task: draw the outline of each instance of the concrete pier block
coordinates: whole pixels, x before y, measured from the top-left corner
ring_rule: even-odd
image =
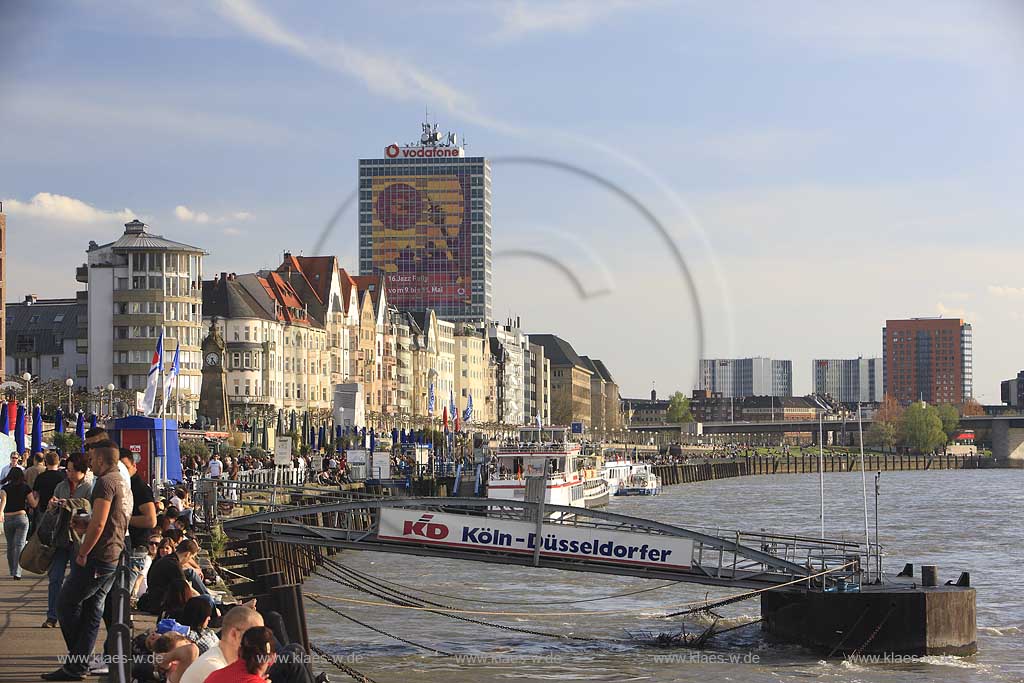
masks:
[[[871,587],[863,592],[839,593],[772,591],[761,594],[762,630],[772,638],[805,646],[829,654],[839,655],[853,653],[883,655],[971,655],[977,651],[975,589],[961,586],[938,586],[930,588],[896,588],[881,590]]]

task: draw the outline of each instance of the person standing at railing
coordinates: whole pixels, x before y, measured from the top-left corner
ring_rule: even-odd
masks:
[[[221,462],[218,454],[214,452],[208,464],[208,473],[210,478],[218,479],[222,476],[223,470],[223,463]]]

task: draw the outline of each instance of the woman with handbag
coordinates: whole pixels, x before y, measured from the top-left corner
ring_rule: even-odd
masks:
[[[94,480],[88,466],[88,456],[82,453],[72,453],[68,459],[65,480],[58,484],[50,501],[46,515],[60,515],[59,505],[65,500],[76,498],[83,499],[90,499]],[[42,627],[47,628],[55,628],[58,623],[56,610],[58,597],[64,580],[66,571],[76,552],[70,538],[59,539],[54,543],[55,549],[48,576],[49,581],[48,592],[47,615]]]
[[[10,574],[14,580],[21,580],[20,556],[26,544],[30,520],[28,513],[32,507],[34,495],[31,489],[25,481],[24,469],[12,468],[7,475],[0,493],[0,506],[3,510],[4,524],[4,531],[7,547],[7,557]]]

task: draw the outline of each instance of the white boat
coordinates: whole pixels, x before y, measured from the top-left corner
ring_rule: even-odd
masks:
[[[591,508],[607,505],[610,495],[608,483],[597,469],[588,462],[589,458],[582,455],[580,443],[568,441],[566,428],[520,428],[518,440],[506,442],[498,447],[492,458],[488,480],[488,494],[490,498],[509,500],[524,500],[526,490],[526,477],[542,475],[545,479],[545,504]]]
[[[619,486],[614,495],[618,496],[657,495],[661,492],[661,485],[660,478],[655,475],[648,464],[638,464],[625,483]]]
[[[602,470],[602,475],[607,481],[611,495],[616,495],[617,490],[628,480],[637,464],[628,458],[617,458],[613,460],[606,460],[603,465]]]

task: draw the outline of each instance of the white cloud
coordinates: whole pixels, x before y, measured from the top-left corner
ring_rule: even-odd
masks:
[[[204,211],[195,211],[184,205],[177,205],[174,210],[174,215],[179,221],[186,222],[192,222],[200,224],[215,223],[223,223],[231,221],[245,221],[252,217],[252,213],[242,211],[230,213],[223,216],[216,217]],[[232,234],[228,232],[231,228],[225,230],[225,234]]]
[[[226,236],[233,237],[242,235],[243,231],[237,228],[233,227],[225,227],[222,232]]]
[[[22,202],[16,199],[5,199],[3,202],[6,212],[12,215],[21,215],[29,217],[77,223],[93,223],[130,220],[136,216],[131,210],[126,208],[120,211],[108,211],[97,208],[81,200],[68,196],[46,192],[39,192],[27,202]]]
[[[221,0],[219,7],[224,17],[252,37],[284,49],[322,67],[361,80],[370,91],[396,100],[438,103],[451,113],[473,122],[495,129],[511,130],[510,126],[482,114],[475,99],[469,95],[433,76],[429,72],[394,57],[373,54],[337,40],[332,42],[300,35],[291,31],[248,0]]]
[[[1024,288],[1016,287],[993,285],[989,285],[986,290],[992,295],[997,297],[1014,298],[1024,297]]]
[[[587,0],[561,0],[554,2],[529,2],[525,0],[519,0],[515,2],[495,3],[488,6],[497,14],[500,25],[494,37],[509,39],[540,32],[576,32],[586,29],[622,9],[636,7],[636,3],[629,3],[618,0],[606,0],[602,2],[594,2]]]
[[[940,316],[954,318],[961,318],[968,321],[972,321],[978,319],[975,313],[968,311],[964,307],[946,306],[941,301],[936,304],[936,311]]]

